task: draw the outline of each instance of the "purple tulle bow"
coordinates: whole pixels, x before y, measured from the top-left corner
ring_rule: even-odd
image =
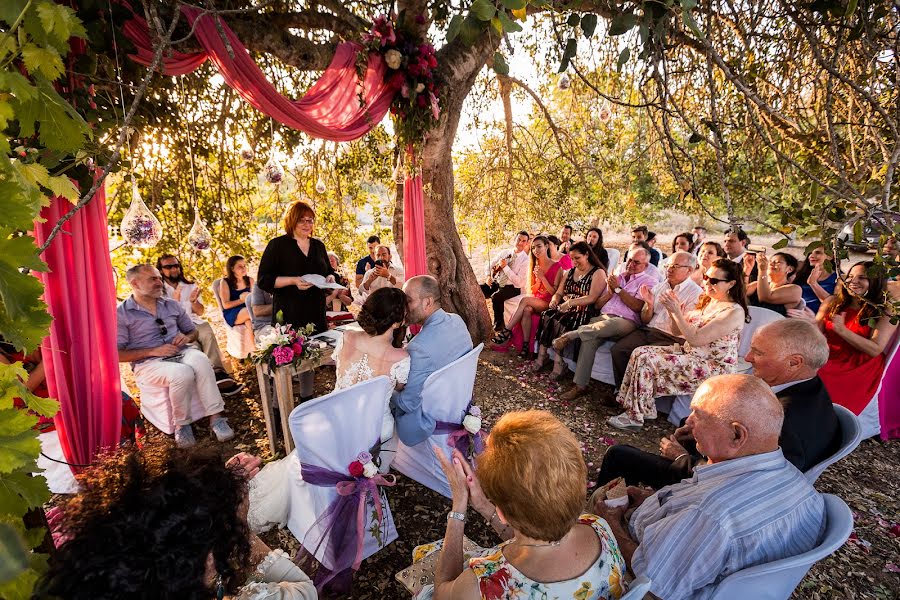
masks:
[[[436,421],[434,434],[448,434],[447,445],[460,451],[474,467],[474,460],[477,455],[484,451],[486,435],[483,430],[479,430],[476,434],[470,434],[461,423],[455,423],[440,421]],[[463,418],[468,414],[470,406],[466,408]]]
[[[371,478],[355,477],[318,466],[300,463],[303,482],[321,487],[335,487],[339,495],[318,518],[308,531],[303,541],[303,547],[311,549],[310,554],[313,558],[324,544],[325,551],[323,562],[331,562],[331,570],[320,564],[314,579],[315,584],[320,593],[326,584],[348,569],[359,570],[364,546],[367,497],[371,497],[379,523],[383,523],[383,511],[378,486],[394,486],[396,481],[395,476],[379,474]],[[321,525],[321,534],[314,537],[312,531]]]

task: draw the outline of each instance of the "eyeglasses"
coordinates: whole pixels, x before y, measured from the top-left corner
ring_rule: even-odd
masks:
[[[668,269],[685,268],[692,268],[688,265],[683,265],[671,264],[667,266]]]
[[[174,263],[176,264],[160,265],[161,270],[166,270],[174,268],[179,268],[182,266],[178,263]]]
[[[309,225],[314,224],[315,219],[313,218],[305,217],[307,218],[300,218],[298,222],[302,224],[305,224]]]
[[[155,322],[159,327],[160,334],[163,336],[167,336],[168,330],[164,323],[164,322],[161,318],[157,318],[156,317]]]
[[[704,281],[708,281],[711,285],[717,285],[720,283],[732,281],[729,279],[721,279],[707,276],[705,273],[703,276]]]

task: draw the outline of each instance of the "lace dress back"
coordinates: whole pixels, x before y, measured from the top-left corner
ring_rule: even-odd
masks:
[[[378,376],[387,375],[394,386],[406,383],[408,377],[410,360],[408,356],[398,361],[390,361],[383,354],[379,356],[365,351],[357,347],[356,337],[367,335],[361,332],[348,332],[338,339],[333,355],[335,359],[336,369],[336,377],[335,390],[343,389]]]

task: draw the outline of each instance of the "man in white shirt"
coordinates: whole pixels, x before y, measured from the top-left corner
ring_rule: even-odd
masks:
[[[505,301],[521,294],[527,282],[528,258],[530,243],[530,235],[525,231],[520,231],[517,235],[514,249],[503,253],[500,257],[491,262],[487,279],[481,286],[485,299],[490,298],[493,308],[495,333],[505,330],[504,315],[504,305]]]
[[[675,291],[684,312],[693,309],[702,290],[689,276],[697,268],[697,256],[684,251],[678,251],[671,256],[666,269],[666,279],[651,289],[644,285],[640,288],[639,293],[644,302],[640,315],[643,326],[618,340],[611,350],[614,375],[616,387],[620,386],[630,357],[633,351],[640,346],[655,345],[664,346],[676,343],[683,344],[685,340],[673,332],[673,322],[669,313],[661,304],[660,299],[665,292]]]
[[[382,245],[377,248],[376,253],[376,261],[374,266],[366,271],[359,289],[360,297],[364,298],[374,291],[381,288],[388,287],[393,287],[400,288],[403,284],[403,277],[402,272],[391,264],[392,255],[389,247]]]
[[[205,307],[200,301],[200,289],[198,285],[185,277],[179,259],[171,254],[164,254],[158,258],[156,266],[162,277],[165,297],[171,298],[180,304],[197,329],[198,337],[196,342],[212,364],[219,390],[223,396],[230,396],[239,392],[245,386],[236,383],[225,369],[217,339],[213,330],[209,323],[200,317],[205,311]]]

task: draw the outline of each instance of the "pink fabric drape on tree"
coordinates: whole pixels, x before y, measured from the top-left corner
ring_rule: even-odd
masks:
[[[413,178],[406,176],[404,184],[404,195],[403,252],[404,274],[406,279],[428,273],[425,248],[424,222],[425,224],[423,185],[421,175],[417,175]]]
[[[102,186],[92,200],[70,219],[42,255],[51,271],[37,274],[45,286],[44,298],[54,319],[48,336],[41,345],[49,395],[60,401],[61,408],[54,421],[64,455],[69,463],[81,465],[91,464],[99,450],[118,447],[121,427],[121,395],[116,336],[116,299],[108,243],[105,192]],[[43,244],[53,227],[72,206],[65,198],[55,198],[40,213],[43,223],[35,223],[35,237],[38,244]]]
[[[881,439],[886,440],[900,438],[900,350],[894,356],[891,363],[886,366],[878,399],[879,404],[880,434]],[[896,332],[894,336],[900,336],[900,332]],[[893,342],[898,343],[896,338]]]

